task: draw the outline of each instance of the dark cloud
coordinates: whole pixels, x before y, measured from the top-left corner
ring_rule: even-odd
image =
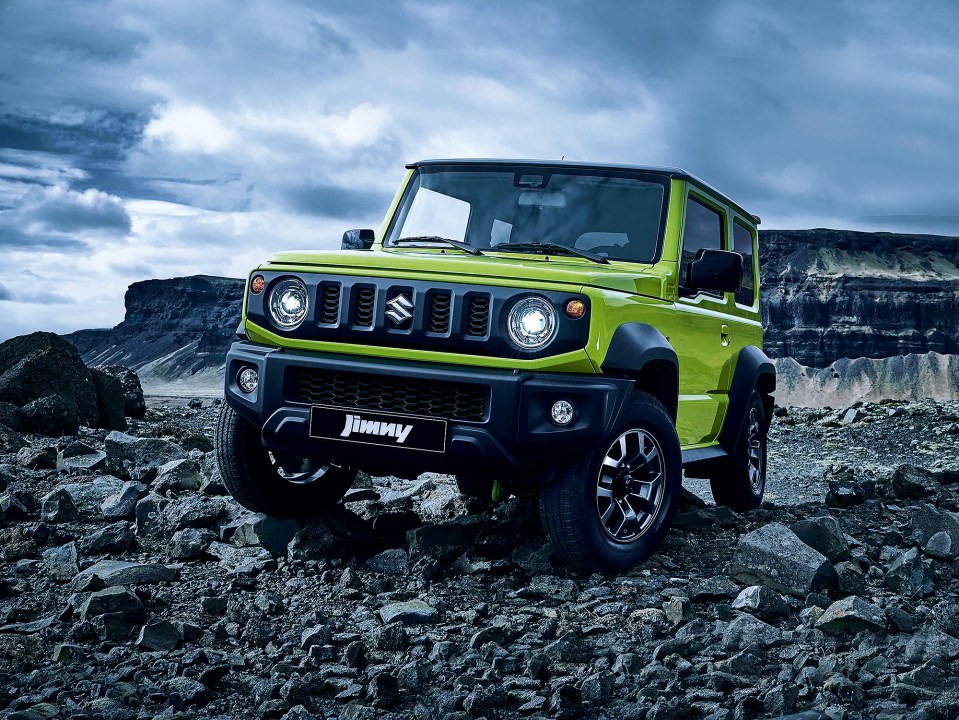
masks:
[[[331,184],[317,184],[291,188],[282,193],[288,207],[296,212],[339,219],[363,217],[380,212],[386,207],[390,199],[390,193],[376,192],[341,187]]]
[[[0,212],[0,247],[41,248],[58,248],[64,250],[78,250],[86,247],[88,239],[123,237],[131,231],[131,218],[117,198],[96,190],[75,191],[56,186],[43,187],[37,186],[26,192],[12,209]]]
[[[0,301],[9,301],[14,300],[14,295],[2,284],[0,284]]]

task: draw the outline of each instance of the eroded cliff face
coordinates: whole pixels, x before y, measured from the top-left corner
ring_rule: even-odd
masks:
[[[804,365],[822,368],[843,358],[882,358],[917,353],[956,354],[959,350],[959,238],[829,230],[761,231],[760,238],[766,352],[773,357],[790,357]]]
[[[106,330],[84,330],[65,336],[78,348],[84,361],[91,366],[124,365],[137,371],[145,387],[156,392],[169,383],[209,386],[210,392],[219,391],[224,358],[240,319],[244,281],[237,279],[207,276],[191,276],[166,280],[151,280],[131,284],[125,296],[125,319],[114,328]]]

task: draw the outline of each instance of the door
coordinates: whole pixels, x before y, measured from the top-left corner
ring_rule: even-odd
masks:
[[[719,433],[727,402],[725,371],[733,354],[733,329],[726,311],[729,298],[722,293],[710,291],[693,292],[684,289],[689,264],[701,249],[727,249],[727,218],[725,208],[690,188],[686,203],[682,244],[679,259],[679,295],[676,305],[675,331],[671,339],[678,356],[680,366],[677,428],[682,446],[693,446],[711,443]]]

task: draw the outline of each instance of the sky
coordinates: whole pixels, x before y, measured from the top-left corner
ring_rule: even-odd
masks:
[[[959,2],[840,2],[546,0],[418,1],[197,0],[188,4],[157,0],[0,0],[0,311],[0,339],[39,329],[61,332],[114,325],[123,319],[123,292],[132,281],[203,273],[239,277],[277,250],[337,248],[345,228],[378,227],[408,162],[431,157],[517,157],[680,166],[698,175],[762,218],[764,228],[841,228],[959,235],[959,136]]]

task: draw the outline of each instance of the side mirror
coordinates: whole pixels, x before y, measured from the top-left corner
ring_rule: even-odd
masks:
[[[341,249],[348,250],[369,250],[373,245],[375,238],[373,229],[354,229],[344,232],[341,245]]]
[[[700,249],[695,258],[688,265],[685,289],[692,292],[702,290],[724,292],[735,292],[740,288],[743,262],[741,254],[729,251],[709,249]]]

